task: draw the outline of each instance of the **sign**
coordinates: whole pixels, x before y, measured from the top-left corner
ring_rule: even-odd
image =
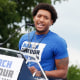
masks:
[[[0,80],[17,80],[20,70],[22,66],[23,60],[22,58],[12,57],[13,56],[0,55]]]

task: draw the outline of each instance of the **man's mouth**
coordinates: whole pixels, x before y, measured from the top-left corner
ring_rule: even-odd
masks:
[[[44,24],[38,23],[38,27],[44,27]]]

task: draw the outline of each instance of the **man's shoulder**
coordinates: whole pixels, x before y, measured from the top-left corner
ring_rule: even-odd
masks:
[[[50,31],[49,33],[50,37],[54,38],[63,39],[60,35],[54,32]]]
[[[65,43],[66,42],[65,39],[58,34],[54,32],[50,31],[50,35],[51,39],[57,43]]]

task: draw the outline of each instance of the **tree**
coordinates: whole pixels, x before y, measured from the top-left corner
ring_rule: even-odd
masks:
[[[54,3],[54,5],[57,1],[61,3],[63,1],[69,1],[67,0],[52,0]]]
[[[7,38],[8,39],[10,40],[7,40],[3,46],[3,47],[8,48],[14,49],[18,49],[18,42],[22,34],[21,33],[17,31],[15,30],[18,30],[16,29],[20,27],[20,26],[14,23],[20,23],[23,18],[25,23],[27,22],[25,21],[30,21],[32,23],[33,22],[32,17],[32,10],[35,6],[36,5],[39,3],[43,2],[51,4],[51,1],[49,0],[0,0],[0,43],[4,42]],[[9,37],[16,31],[16,34],[15,35],[13,38],[9,39]],[[56,1],[60,1],[58,0],[53,0]],[[26,28],[27,30],[27,25]]]
[[[27,19],[30,19],[28,20],[32,22],[31,11],[34,6],[38,4],[36,3],[42,2],[46,2],[46,1],[50,3],[50,1],[46,0],[41,0],[43,1],[39,0],[28,0],[30,1],[24,0],[7,0],[3,1],[5,0],[0,0],[0,43],[4,42],[4,40],[5,42],[7,38],[8,39],[12,34],[13,36],[13,34],[16,30],[16,29],[20,27],[14,23],[18,23],[22,21],[20,20],[22,20],[24,16],[25,24]],[[18,47],[18,42],[21,35],[20,32],[16,32],[16,35],[5,43],[3,46],[4,47],[10,48],[13,49],[18,49],[17,45]]]
[[[20,22],[21,19],[20,19],[20,15],[19,15],[20,14],[15,11],[17,7],[16,3],[12,1],[6,0],[5,1],[4,0],[0,0],[0,43],[5,41],[5,40],[8,39],[9,36],[11,36],[15,31],[15,29],[19,27],[14,24],[14,22]],[[10,48],[14,48],[17,42],[18,41],[16,37],[14,37],[14,41],[13,38],[7,44],[3,45],[4,47],[8,47],[9,46]],[[17,34],[18,34],[18,31]],[[15,42],[15,45],[14,42]],[[10,43],[11,43],[11,44]],[[9,45],[10,45],[10,46]]]
[[[80,67],[79,69],[77,65],[71,65],[68,70],[68,77],[67,75],[68,80],[80,80]]]

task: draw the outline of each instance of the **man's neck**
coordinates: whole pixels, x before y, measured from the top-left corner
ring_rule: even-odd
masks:
[[[50,31],[49,30],[45,32],[41,31],[43,32],[39,31],[34,32],[38,35],[46,34]]]

